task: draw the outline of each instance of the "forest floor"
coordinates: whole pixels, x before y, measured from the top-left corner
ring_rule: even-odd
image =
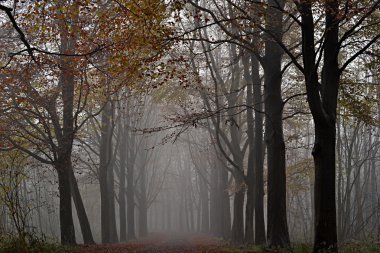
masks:
[[[68,252],[73,253],[280,253],[278,252],[285,253],[310,253],[312,248],[310,244],[294,244],[291,250],[280,250],[268,249],[253,247],[237,247],[229,246],[228,243],[222,240],[206,234],[196,233],[165,233],[155,233],[144,239],[130,241],[126,243],[99,245],[86,245],[78,246]],[[341,244],[339,253],[380,253],[380,242],[358,242],[360,241],[342,245]]]
[[[205,234],[175,233],[177,234],[151,234],[148,238],[140,240],[136,240],[121,244],[78,246],[73,253],[141,253],[203,253],[242,252],[256,252],[252,250],[240,250],[235,248],[231,248],[226,245],[226,243],[218,239]]]

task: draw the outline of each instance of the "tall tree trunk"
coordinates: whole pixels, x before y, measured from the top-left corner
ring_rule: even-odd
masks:
[[[71,162],[69,171],[70,175],[70,188],[72,196],[77,212],[78,218],[80,225],[82,233],[84,243],[87,244],[95,244],[92,233],[88,218],[86,212],[78,186],[73,170]]]
[[[147,226],[147,213],[148,209],[147,202],[146,181],[146,165],[145,163],[141,169],[140,187],[140,191],[139,214],[139,237],[143,237],[147,236],[148,231]],[[165,215],[165,214],[166,213],[162,214]]]
[[[259,63],[256,57],[252,56],[251,58],[253,86],[253,101],[255,112],[255,122],[254,145],[255,149],[254,156],[254,174],[255,184],[254,195],[255,204],[254,208],[255,228],[255,244],[257,245],[266,244],[265,232],[264,211],[264,154],[263,131],[263,107],[261,81],[259,71]]]
[[[181,190],[179,198],[180,196],[179,202],[180,200],[179,207],[179,214],[178,218],[179,218],[178,222],[179,226],[179,230],[182,231],[184,230],[184,210],[183,212],[184,208],[183,209],[184,196],[183,198],[184,194]]]
[[[154,207],[154,224],[155,230],[158,230],[159,228],[159,204],[158,206],[157,202],[155,202]]]
[[[127,162],[127,237],[129,240],[134,239],[136,238],[135,231],[135,201],[134,196],[135,198],[134,187],[134,165],[135,157],[134,153],[135,143],[135,137],[131,133],[129,152],[129,154]]]
[[[221,196],[223,193],[218,186],[219,184],[219,178],[220,170],[224,170],[224,168],[218,168],[217,164],[216,163],[212,169],[211,168],[210,189],[210,214],[211,212],[210,219],[210,232],[214,235],[219,236],[223,236],[222,230],[223,224],[223,211],[221,208]],[[217,159],[219,158],[214,158]]]
[[[73,114],[74,94],[74,75],[72,69],[72,65],[73,63],[69,57],[61,56],[61,71],[59,79],[59,86],[61,87],[63,107],[62,126],[62,136],[58,136],[58,143],[59,147],[58,156],[58,160],[56,163],[56,167],[58,174],[60,201],[60,216],[61,238],[62,244],[75,244],[75,233],[72,215],[72,210],[70,184],[71,158],[73,141],[74,139],[74,118]],[[76,42],[74,37],[70,37],[66,29],[62,29],[61,36],[61,46],[60,53],[73,53],[75,49],[75,44]]]
[[[337,237],[339,241],[341,241],[343,237],[343,216],[344,212],[343,197],[343,189],[344,191],[343,182],[343,177],[342,158],[343,154],[342,149],[342,140],[340,131],[341,127],[340,125],[341,119],[340,121],[338,117],[337,122],[337,132],[338,130],[337,137],[337,151],[338,157],[337,161],[338,167],[338,177],[337,188],[338,186],[337,193],[337,224]]]
[[[119,129],[121,132],[121,137],[119,149],[120,164],[119,181],[119,192],[118,196],[119,200],[119,217],[120,241],[124,243],[127,239],[127,235],[126,226],[127,225],[126,218],[126,209],[125,190],[126,192],[125,183],[125,171],[126,167],[127,145],[127,132],[126,125],[121,123],[121,120],[119,124]]]
[[[235,178],[236,189],[235,190],[233,205],[233,222],[232,226],[231,235],[232,243],[237,244],[235,245],[242,244],[244,241],[244,218],[243,216],[245,191],[244,182],[243,180],[239,180],[237,175]]]
[[[36,194],[37,208],[36,207],[38,222],[39,233],[44,234],[42,221],[41,204],[41,188],[35,184],[34,183],[34,189]],[[0,228],[4,228],[3,227],[3,225],[1,221],[2,217],[0,217]],[[1,233],[1,229],[0,230]]]
[[[196,232],[201,232],[201,224],[202,216],[201,218],[202,206],[202,199],[200,195],[197,200],[196,217]],[[200,180],[201,175],[199,173],[197,174],[196,175],[196,187],[200,188],[199,189],[199,193],[202,192]]]
[[[314,252],[323,252],[323,249],[330,248],[335,251],[337,241],[336,226],[335,191],[335,126],[330,126],[327,125],[316,128],[316,137],[313,152],[315,167],[315,213],[316,217],[315,232]]]
[[[247,133],[249,146],[248,149],[248,161],[246,182],[247,186],[247,196],[245,218],[246,218],[245,229],[245,243],[250,244],[254,244],[254,225],[253,221],[254,217],[254,202],[255,204],[254,195],[255,180],[254,173],[254,150],[254,133],[253,106],[253,80],[250,71],[250,55],[246,51],[242,59],[244,70],[244,78],[247,85],[247,96],[246,100],[247,106]]]
[[[199,177],[200,183],[200,188],[201,208],[201,214],[202,212],[201,221],[201,232],[206,233],[210,232],[209,231],[210,225],[209,214],[209,196],[208,192],[207,183],[203,177],[201,176]]]
[[[195,228],[194,217],[194,210],[193,206],[194,208],[193,201],[191,195],[191,189],[190,188],[188,195],[189,195],[188,198],[189,207],[188,205],[189,213],[189,229],[192,233],[193,232],[195,231],[194,226]],[[192,187],[191,185],[190,187]]]
[[[370,189],[371,195],[370,200],[372,209],[374,213],[376,209],[380,207],[380,199],[377,197],[379,192],[378,177],[376,171],[378,167],[376,166],[377,162],[376,159],[372,159],[370,167]],[[377,212],[377,214],[374,214],[370,222],[374,225],[374,229],[377,233],[377,239],[380,240],[380,212]],[[380,123],[380,85],[378,85],[376,91],[377,89],[377,119]],[[373,73],[375,77],[374,80],[376,83],[380,83],[380,77],[377,68]],[[380,127],[378,127],[375,135],[374,142],[380,142]],[[373,156],[377,155],[380,149],[379,145],[377,148],[373,150]]]
[[[336,160],[335,153],[336,127],[336,119],[337,101],[339,82],[340,78],[338,60],[338,44],[339,24],[336,20],[335,15],[338,15],[338,3],[334,1],[330,3],[326,3],[326,24],[327,30],[325,40],[324,62],[322,78],[322,106],[325,113],[323,119],[314,113],[313,116],[315,123],[315,142],[313,152],[315,167],[315,212],[316,216],[314,250],[314,252],[321,252],[327,249],[337,251],[336,209],[335,194],[335,179],[336,175],[335,164]]]
[[[188,193],[189,189],[188,187],[186,177],[184,180],[185,191],[184,194],[184,209],[185,227],[185,231],[188,232],[190,231],[189,211],[189,206]]]
[[[363,204],[364,204],[363,199],[363,192],[365,192],[363,188],[365,184],[361,182],[366,180],[365,176],[362,180],[361,173],[361,169],[362,165],[358,164],[360,165],[356,166],[355,167],[354,193],[355,193],[354,203],[356,211],[354,217],[354,231],[355,239],[360,240],[364,240],[364,227]],[[357,160],[360,156],[359,152],[361,151],[365,154],[369,153],[370,155],[370,150],[367,149],[371,145],[365,135],[361,137],[364,138],[363,143],[364,148],[360,150],[358,141],[356,141],[355,148],[354,156],[355,156]],[[368,163],[364,161],[364,176],[368,170],[366,168]]]
[[[335,166],[336,114],[340,72],[338,63],[339,43],[339,21],[337,20],[339,13],[339,5],[338,1],[327,1],[325,4],[325,14],[326,18],[323,66],[321,84],[319,84],[318,71],[314,40],[314,22],[311,2],[302,1],[299,5],[299,9],[302,17],[302,39],[303,45],[302,49],[307,97],[308,103],[313,117],[315,128],[315,139],[312,154],[314,158],[315,172],[315,189],[314,193],[315,215],[315,223],[314,253],[329,251],[333,252],[337,252],[336,204],[335,201],[335,181],[336,173]]]
[[[283,132],[283,123],[282,119],[283,103],[281,92],[282,76],[282,71],[281,66],[283,53],[281,47],[272,38],[265,41],[265,57],[263,63],[265,81],[264,86],[265,97],[266,129],[267,158],[268,168],[268,197],[267,218],[268,222],[267,237],[269,246],[282,247],[288,247],[290,243],[287,221],[286,208],[286,179],[285,146]],[[281,9],[285,6],[285,1],[281,0],[269,0],[268,4],[266,29],[272,32],[276,38],[282,40],[283,32],[283,13]]]
[[[114,167],[115,163],[114,158],[110,158],[111,162],[108,170],[107,171],[107,183],[109,198],[109,207],[110,237],[110,242],[112,243],[116,243],[118,242],[118,238],[116,224],[115,202],[115,192],[114,181],[115,183],[114,176]],[[112,148],[112,143],[110,146],[111,150]]]
[[[117,150],[117,146],[116,143],[114,148],[112,142],[113,138],[113,134],[115,127],[114,122],[114,117],[115,109],[114,102],[111,101],[111,116],[110,114],[111,120],[111,127],[109,137],[110,138],[108,143],[109,147],[109,152],[108,150],[109,158],[109,166],[107,170],[107,183],[109,198],[109,205],[110,239],[110,243],[116,243],[119,241],[118,238],[116,221],[115,198],[116,194],[115,193],[115,185],[114,172],[115,162]],[[119,134],[117,138],[120,138],[120,131]]]
[[[102,243],[111,243],[110,232],[110,201],[110,197],[108,183],[108,170],[110,165],[111,159],[111,140],[112,136],[111,121],[111,116],[112,110],[110,101],[109,103],[108,101],[104,108],[102,113],[101,126],[100,154],[99,177],[100,188],[101,202],[101,225]]]
[[[75,236],[75,232],[72,214],[72,207],[71,198],[69,173],[69,169],[68,158],[63,161],[54,165],[57,171],[58,175],[59,195],[60,199],[59,208],[60,225],[61,239],[61,244],[66,245],[76,244]]]
[[[224,168],[220,169],[218,174],[219,176],[219,183],[221,207],[222,217],[222,234],[225,239],[230,239],[231,237],[231,220],[230,201],[230,197],[227,189],[228,185],[228,174],[227,169]],[[226,164],[222,164],[223,167]]]
[[[231,44],[229,53],[231,64],[231,83],[228,94],[225,94],[228,104],[232,109],[228,110],[226,116],[231,123],[229,127],[230,139],[230,146],[229,150],[232,154],[233,163],[236,165],[233,167],[234,173],[233,173],[235,184],[233,222],[231,234],[232,243],[239,244],[243,243],[244,239],[244,207],[245,185],[244,171],[243,164],[244,156],[241,144],[241,130],[238,125],[239,120],[237,116],[237,109],[233,108],[239,104],[237,91],[240,89],[240,78],[239,68],[240,56],[238,52],[236,44]],[[219,101],[216,101],[218,105],[219,108]],[[220,121],[220,117],[219,117],[218,121]],[[220,126],[220,122],[217,125]]]
[[[172,217],[172,213],[171,200],[172,200],[170,191],[164,196],[166,196],[165,198],[167,209],[165,213],[166,215],[166,228],[169,232],[172,228],[172,224],[171,223]]]

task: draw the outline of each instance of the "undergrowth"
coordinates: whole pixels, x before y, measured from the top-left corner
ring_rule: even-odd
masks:
[[[306,244],[297,243],[292,245],[291,249],[269,249],[262,246],[242,247],[229,247],[227,246],[219,249],[220,252],[229,253],[284,253],[312,253],[312,245]],[[364,242],[353,242],[342,245],[339,246],[339,253],[380,253],[380,242]],[[330,253],[328,250],[322,253]]]
[[[0,235],[0,253],[66,253],[70,252],[70,249],[61,246],[55,243],[48,242],[45,237],[39,237],[35,235],[31,234],[25,234],[24,236],[6,235]]]

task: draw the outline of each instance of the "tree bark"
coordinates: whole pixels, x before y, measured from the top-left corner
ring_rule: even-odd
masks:
[[[62,124],[62,129],[57,129],[58,138],[58,159],[55,166],[58,174],[60,201],[60,216],[61,238],[62,244],[76,244],[75,233],[72,214],[72,209],[70,185],[71,158],[73,141],[74,139],[74,118],[73,114],[74,94],[74,75],[72,69],[72,65],[73,63],[69,57],[61,56],[60,62],[61,66],[59,81],[59,85],[61,88],[63,107]],[[61,47],[60,52],[65,53],[72,53],[75,49],[75,38],[71,37],[66,29],[62,29],[61,36]],[[57,126],[60,123],[56,122]]]
[[[244,182],[243,180],[239,180],[238,177],[235,177],[236,191],[234,195],[233,210],[233,223],[232,227],[231,236],[232,243],[238,245],[243,243],[244,241],[244,218],[243,216],[245,191]]]
[[[272,39],[267,39],[265,43],[265,56],[263,62],[265,84],[264,85],[266,122],[265,120],[267,152],[268,176],[268,198],[267,217],[268,221],[267,236],[269,246],[280,247],[289,247],[290,243],[287,221],[286,208],[286,179],[285,146],[283,132],[283,123],[282,118],[283,104],[281,92],[282,76],[282,70],[281,65],[283,52],[279,44]],[[281,9],[285,6],[285,1],[281,0],[270,0],[266,18],[266,27],[277,39],[282,40],[283,33],[282,29],[283,25],[283,14]]]
[[[146,181],[146,163],[144,163],[141,169],[140,188],[140,192],[139,211],[139,237],[143,237],[147,236],[148,232],[147,225],[147,218],[148,206],[147,202]]]
[[[228,174],[227,170],[223,168],[219,172],[219,187],[221,195],[220,197],[221,201],[222,217],[222,234],[225,239],[227,239],[231,238],[231,218],[230,203],[230,199],[229,194],[227,189],[228,185]],[[222,164],[223,167],[226,164]]]
[[[69,170],[69,165],[66,160],[59,163],[56,163],[55,167],[57,171],[58,175],[59,193],[60,200],[59,207],[60,226],[61,236],[61,243],[64,245],[72,245],[76,244],[75,236],[75,232],[72,214],[72,208],[70,187]]]
[[[315,216],[315,229],[314,252],[322,252],[327,249],[336,251],[337,242],[336,223],[335,194],[335,126],[326,126],[316,128],[316,139],[313,154],[315,166]]]
[[[201,208],[201,214],[202,212],[201,221],[201,232],[206,233],[210,232],[209,231],[210,226],[209,211],[209,196],[208,192],[207,183],[203,177],[201,176],[199,177],[200,183],[200,188]]]
[[[179,195],[180,199],[178,200],[180,201],[179,206],[179,214],[178,218],[179,218],[178,222],[179,226],[179,230],[182,231],[184,230],[184,210],[183,212],[184,208],[183,206],[184,198],[184,193],[181,191]]]
[[[109,197],[108,195],[109,201],[109,207],[110,237],[110,242],[112,243],[116,243],[119,241],[117,232],[116,223],[115,202],[115,191],[114,182],[115,184],[114,175],[114,170],[115,162],[113,156],[111,159],[110,165],[107,172],[107,183],[108,191]],[[112,141],[110,147],[112,150]],[[112,135],[112,131],[111,131],[111,137]]]
[[[247,85],[247,96],[246,100],[247,106],[247,133],[249,146],[248,151],[248,161],[246,182],[247,186],[247,196],[245,218],[246,218],[245,229],[245,243],[250,244],[254,244],[254,202],[255,204],[254,195],[255,180],[254,171],[255,171],[254,164],[254,130],[253,107],[253,80],[250,71],[250,55],[246,51],[242,59],[244,70],[244,78]]]
[[[254,156],[254,176],[255,184],[254,195],[255,204],[254,208],[255,240],[256,245],[266,244],[265,232],[264,209],[264,154],[263,131],[263,116],[264,118],[263,109],[262,92],[260,76],[259,71],[259,63],[256,57],[252,55],[251,59],[252,69],[253,97],[253,101],[255,112],[255,122],[254,145],[255,149]]]
[[[171,194],[169,191],[166,196],[165,194],[165,200],[167,208],[166,213],[165,211],[166,219],[166,224],[165,226],[166,230],[170,231],[172,228],[172,222],[171,224],[172,216],[172,208],[171,203],[172,197],[171,199]]]
[[[136,239],[135,230],[135,198],[134,200],[135,195],[134,190],[135,192],[134,185],[134,171],[135,151],[134,153],[135,145],[135,138],[132,133],[130,137],[129,150],[129,154],[127,162],[127,239],[131,240],[132,239]]]
[[[70,175],[70,185],[72,196],[77,212],[78,218],[80,225],[84,243],[87,244],[95,244],[92,233],[88,218],[86,212],[78,186],[73,170],[72,165],[71,163],[70,165],[69,171]]]
[[[210,213],[213,215],[210,215],[210,232],[214,235],[219,236],[223,236],[222,228],[223,226],[223,211],[221,208],[221,196],[223,193],[218,186],[219,184],[219,180],[220,176],[219,175],[220,171],[218,170],[224,170],[224,168],[218,168],[216,163],[212,169],[211,167],[210,189]]]
[[[111,126],[111,103],[108,101],[104,108],[102,113],[101,126],[100,154],[99,177],[100,188],[101,202],[101,225],[102,243],[110,243],[111,241],[110,234],[111,236],[110,225],[110,207],[109,209],[110,201],[110,196],[108,184],[108,172],[111,160],[111,156],[110,154],[112,133]]]
[[[234,206],[233,219],[231,234],[232,243],[239,244],[244,243],[244,209],[245,183],[243,163],[244,157],[244,151],[241,146],[242,134],[239,124],[239,118],[237,115],[237,108],[233,108],[239,104],[239,93],[237,92],[241,87],[239,66],[240,58],[241,57],[235,44],[231,44],[229,54],[231,64],[230,68],[231,72],[231,84],[228,89],[228,93],[225,96],[229,106],[232,108],[227,111],[226,117],[230,123],[229,129],[230,139],[229,151],[232,153],[233,169],[233,174],[235,182]],[[220,117],[218,116],[217,124],[218,132],[217,134],[219,139],[220,129]],[[220,108],[219,99],[216,99],[217,108]],[[220,142],[217,144],[222,148]],[[217,87],[215,87],[215,92],[217,92]],[[222,153],[226,156],[225,152]],[[226,158],[228,158],[227,154]]]
[[[127,146],[127,140],[126,136],[127,132],[126,125],[121,123],[121,120],[119,124],[120,131],[122,131],[121,135],[121,139],[119,149],[120,166],[119,179],[119,195],[118,193],[119,201],[119,217],[120,241],[124,243],[127,239],[127,235],[126,226],[127,225],[126,218],[126,209],[125,190],[126,192],[125,183],[125,170],[126,166]]]
[[[302,1],[298,6],[302,17],[302,47],[307,98],[310,109],[313,117],[315,128],[315,139],[312,154],[314,158],[315,172],[315,182],[314,197],[315,213],[314,242],[313,253],[328,252],[337,252],[336,204],[335,201],[335,180],[336,174],[335,161],[336,125],[336,114],[340,72],[338,61],[339,45],[338,41],[339,31],[339,23],[337,19],[339,11],[338,1],[329,1],[325,3],[325,34],[324,53],[321,85],[317,73],[317,62],[314,43],[314,23],[311,2]]]

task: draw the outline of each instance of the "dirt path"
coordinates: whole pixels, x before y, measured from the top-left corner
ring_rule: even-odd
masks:
[[[145,239],[133,241],[123,244],[107,245],[79,246],[74,253],[146,253],[153,252],[154,253],[197,253],[204,252],[210,253],[223,252],[223,243],[214,238],[204,234],[190,234],[179,233],[175,234],[154,234]]]

